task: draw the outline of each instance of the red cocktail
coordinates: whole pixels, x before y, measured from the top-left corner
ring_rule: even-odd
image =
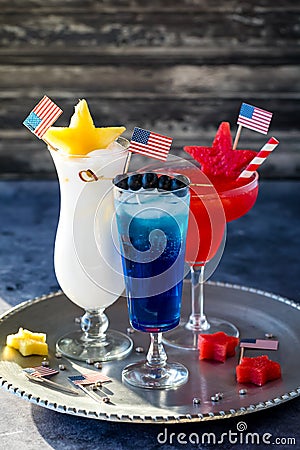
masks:
[[[258,174],[256,171],[252,178],[247,179],[230,181],[211,180],[215,187],[221,199],[225,213],[227,222],[238,219],[244,215],[254,206],[258,193]]]
[[[207,319],[204,313],[204,300],[203,285],[208,276],[204,273],[208,262],[212,260],[215,264],[210,269],[210,274],[215,269],[221,256],[213,259],[217,253],[225,236],[226,223],[245,215],[254,206],[258,193],[258,173],[248,180],[239,180],[225,179],[221,177],[211,178],[212,186],[208,183],[203,182],[203,174],[196,166],[184,168],[180,168],[179,171],[189,177],[191,181],[191,192],[189,226],[187,237],[186,258],[191,270],[191,290],[192,310],[188,320],[175,329],[165,334],[164,340],[174,346],[192,350],[197,349],[199,333],[214,333],[218,331],[223,331],[230,335],[238,336],[238,330],[233,324],[220,318],[211,318]]]
[[[225,214],[226,222],[234,220],[246,214],[253,206],[256,200],[258,193],[258,173],[248,180],[225,180],[220,177],[211,178],[212,185],[204,182],[203,175],[198,168],[187,167],[189,168],[180,168],[180,173],[184,173],[191,181],[191,196],[188,238],[186,250],[186,261],[193,265],[202,265],[213,258],[218,250],[224,234],[224,223],[223,214]],[[196,250],[196,246],[198,238],[202,242]],[[220,211],[220,201],[222,204],[224,211]]]

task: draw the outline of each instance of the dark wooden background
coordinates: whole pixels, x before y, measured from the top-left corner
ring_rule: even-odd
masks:
[[[87,98],[97,126],[125,124],[129,138],[135,125],[169,135],[174,138],[173,152],[179,152],[184,144],[209,144],[220,121],[229,120],[234,130],[240,103],[244,101],[274,112],[270,133],[281,141],[281,145],[263,167],[261,173],[263,177],[295,178],[300,176],[299,128],[300,116],[300,47],[300,0],[150,0],[81,0],[0,0],[0,164],[1,178],[30,177],[55,177],[53,165],[43,144],[22,126],[22,121],[41,97],[47,93],[65,112],[55,125],[67,125],[74,105],[79,98]],[[240,141],[240,148],[260,148],[266,141],[265,135],[245,130]]]

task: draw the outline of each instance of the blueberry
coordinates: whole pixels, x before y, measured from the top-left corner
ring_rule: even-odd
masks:
[[[189,181],[185,176],[181,175],[176,175],[176,177],[172,179],[171,186],[171,190],[174,191],[178,191],[174,193],[179,197],[183,197],[187,194],[187,190],[188,184],[189,186]],[[185,188],[186,188],[186,189],[182,189]]]
[[[134,174],[128,177],[128,186],[130,190],[135,191],[139,190],[142,186],[142,179],[143,175],[141,174]]]
[[[171,190],[171,186],[172,180],[168,175],[162,175],[159,177],[158,184],[158,189],[161,190],[169,191]]]
[[[176,191],[176,189],[181,189],[185,187],[189,184],[187,179],[182,175],[177,175],[175,176],[177,177],[172,179],[171,187],[172,191]]]
[[[158,177],[156,173],[147,172],[149,173],[144,173],[142,177],[142,187],[145,189],[153,189],[157,188],[158,184]]]
[[[113,180],[113,184],[119,188],[122,189],[127,190],[128,188],[128,177],[125,175],[127,174],[119,174],[118,176],[117,174]]]

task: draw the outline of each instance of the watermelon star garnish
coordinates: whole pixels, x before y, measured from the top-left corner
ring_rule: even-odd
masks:
[[[200,163],[202,171],[210,178],[219,176],[234,179],[238,177],[242,171],[256,155],[257,151],[247,150],[233,150],[232,136],[231,135],[229,122],[222,122],[219,127],[211,147],[197,146],[185,146],[184,150],[191,155],[194,159]]]
[[[279,363],[271,360],[265,355],[255,357],[244,357],[241,362],[236,368],[236,374],[238,383],[252,383],[256,385],[261,386],[265,384],[266,382],[277,379],[281,377],[281,368]]]
[[[230,336],[223,332],[217,332],[213,334],[200,334],[198,338],[199,359],[201,360],[206,359],[224,362],[227,358],[235,355],[235,349],[238,344],[239,340],[238,338]]]

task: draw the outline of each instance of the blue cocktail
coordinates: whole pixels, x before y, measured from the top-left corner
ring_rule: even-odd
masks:
[[[128,304],[129,316],[132,326],[137,330],[151,333],[151,345],[146,362],[130,365],[123,370],[123,378],[128,382],[136,386],[161,389],[175,387],[187,381],[188,374],[186,368],[180,364],[166,362],[166,355],[161,342],[161,333],[177,326],[180,318],[182,283],[184,276],[184,267],[185,245],[189,208],[189,198],[188,179],[184,177],[177,178],[163,175],[159,176],[155,174],[156,182],[149,185],[145,180],[151,174],[139,175],[139,183],[132,183],[132,176],[126,177],[124,181],[115,180],[115,202],[117,222],[120,238],[121,252]]]

